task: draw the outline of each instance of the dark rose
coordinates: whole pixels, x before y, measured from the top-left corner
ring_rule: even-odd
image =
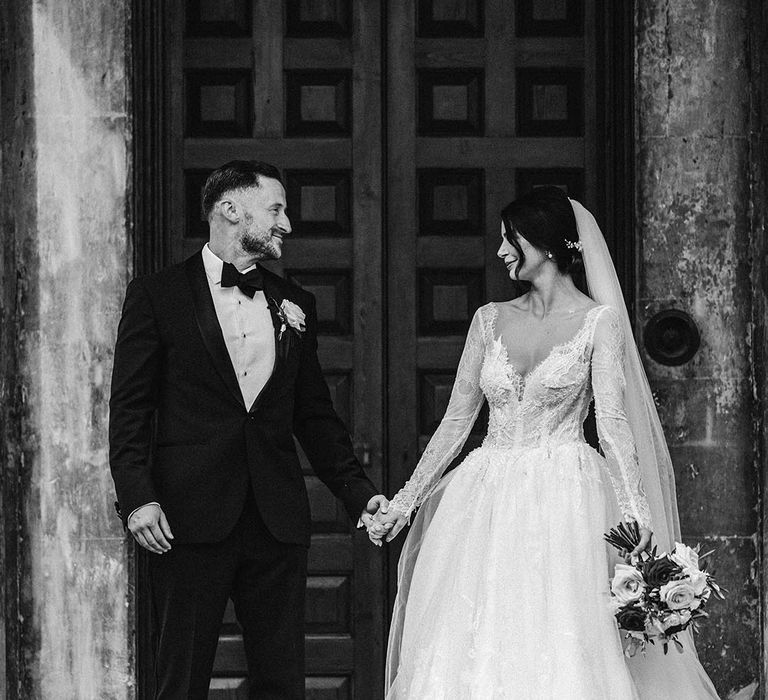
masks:
[[[666,584],[676,575],[682,573],[681,567],[680,567],[666,555],[655,560],[650,560],[643,565],[642,574],[648,586],[652,588],[660,587]]]
[[[628,606],[621,609],[616,613],[616,617],[619,627],[628,631],[636,631],[640,632],[644,631],[646,614],[642,609],[636,606]]]

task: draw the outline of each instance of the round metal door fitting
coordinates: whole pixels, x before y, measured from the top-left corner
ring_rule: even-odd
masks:
[[[681,365],[692,359],[700,346],[700,335],[695,322],[688,313],[678,310],[673,309],[662,311],[654,315],[646,324],[644,331],[644,341],[646,349],[651,358],[662,365],[673,366]]]

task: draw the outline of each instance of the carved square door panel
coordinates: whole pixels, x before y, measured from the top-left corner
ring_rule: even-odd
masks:
[[[357,451],[374,481],[391,495],[409,477],[446,407],[465,334],[475,310],[487,301],[509,299],[517,293],[497,257],[501,208],[518,195],[537,186],[554,184],[600,213],[619,185],[605,143],[617,148],[631,140],[631,110],[610,114],[606,104],[620,66],[631,66],[631,52],[616,39],[618,27],[631,27],[631,10],[594,0],[169,0],[163,19],[162,41],[165,135],[158,145],[167,160],[163,192],[168,212],[162,236],[167,262],[177,262],[201,249],[209,230],[200,213],[200,193],[209,171],[231,159],[256,159],[276,164],[283,173],[293,231],[286,241],[283,259],[270,267],[313,293],[317,301],[320,358],[336,408],[352,432]],[[352,528],[343,510],[303,460],[312,511],[313,531],[307,592],[307,697],[368,700],[382,697],[388,616],[394,588],[398,548],[377,549]],[[222,627],[211,698],[244,698],[246,669],[239,628],[230,608]],[[476,446],[484,431],[484,411],[466,447]],[[615,253],[620,241],[608,226],[609,242]]]
[[[398,407],[388,415],[389,490],[398,489],[410,475],[445,409],[467,330],[476,308],[489,301],[510,299],[518,293],[496,254],[500,244],[500,210],[518,195],[541,185],[556,185],[600,214],[612,176],[605,167],[607,123],[620,132],[632,123],[616,125],[605,101],[612,75],[604,71],[604,54],[616,15],[593,0],[392,0],[387,3],[386,78],[387,196],[388,341],[387,394]],[[476,446],[485,429],[487,415],[481,414],[463,453]],[[395,570],[397,547],[390,555],[390,571]]]

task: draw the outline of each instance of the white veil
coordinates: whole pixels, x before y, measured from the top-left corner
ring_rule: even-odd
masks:
[[[642,480],[650,508],[654,540],[661,551],[671,552],[675,543],[681,541],[673,467],[651,389],[633,336],[633,331],[617,274],[604,238],[592,214],[576,200],[570,200],[575,216],[590,297],[599,303],[612,306],[621,318],[625,340],[625,410],[636,445]],[[687,630],[678,636],[687,650],[682,654],[673,653],[664,656],[659,645],[649,646],[646,655],[638,654],[625,660],[642,700],[668,698],[706,700],[717,700],[718,694],[699,661],[692,634]]]
[[[655,541],[662,551],[671,551],[675,542],[681,540],[673,467],[653,397],[636,344],[633,340],[633,329],[626,308],[619,280],[606,243],[598,225],[590,212],[577,201],[570,200],[575,215],[590,297],[597,302],[614,308],[621,318],[626,344],[624,373],[626,380],[625,400],[627,417],[636,445],[643,484],[650,508]]]

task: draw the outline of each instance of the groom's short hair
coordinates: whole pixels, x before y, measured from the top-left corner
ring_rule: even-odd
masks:
[[[260,178],[265,177],[274,179],[282,183],[282,179],[279,170],[271,164],[259,161],[234,160],[223,165],[210,173],[202,190],[201,205],[203,217],[207,220],[215,204],[228,192],[235,190],[260,186]]]

